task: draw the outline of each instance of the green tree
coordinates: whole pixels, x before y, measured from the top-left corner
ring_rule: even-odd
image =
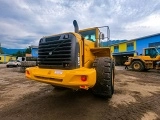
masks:
[[[22,51],[18,51],[18,52],[11,55],[15,56],[20,57],[25,57],[26,53],[29,54],[31,54],[31,49],[30,45],[27,49],[26,47],[26,50],[21,52]]]
[[[17,57],[23,57],[24,56],[23,53],[24,52],[18,51],[16,54]]]
[[[29,45],[28,49],[27,47],[25,53],[30,54],[31,54],[31,47]]]
[[[0,54],[4,54],[4,53],[1,47],[0,48]]]
[[[1,42],[0,44],[0,54],[4,54],[3,49],[2,51]]]

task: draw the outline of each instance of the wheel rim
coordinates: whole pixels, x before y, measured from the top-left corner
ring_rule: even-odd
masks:
[[[133,65],[134,69],[138,70],[136,69],[140,69],[140,64],[136,63]]]

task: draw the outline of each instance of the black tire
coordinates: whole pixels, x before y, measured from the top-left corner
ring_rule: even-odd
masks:
[[[131,66],[132,68],[132,70],[137,71],[144,71],[144,66],[142,62],[140,61],[134,61]]]
[[[146,72],[150,71],[148,70],[151,70],[146,68],[142,71]]]
[[[95,67],[96,73],[96,83],[94,87],[92,89],[94,95],[103,97],[107,98],[111,98],[114,92],[114,75],[115,77],[114,70],[114,63],[112,59],[108,57],[98,57],[100,58],[96,58],[93,64],[94,69]]]
[[[23,73],[25,73],[25,69],[27,68],[24,67],[20,67],[19,71]]]

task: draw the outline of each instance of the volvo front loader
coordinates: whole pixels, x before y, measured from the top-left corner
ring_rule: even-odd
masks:
[[[82,89],[86,90],[91,89],[95,95],[111,98],[114,91],[114,61],[113,61],[110,48],[106,47],[101,47],[100,43],[102,39],[109,38],[109,27],[107,26],[90,28],[79,31],[78,25],[75,19],[73,23],[75,30],[74,32],[63,33],[55,35],[48,36],[41,38],[39,42],[38,55],[38,66],[34,67],[27,68],[25,73],[27,78],[37,81],[45,83],[50,84],[56,87],[61,87],[75,89],[75,90]],[[107,37],[106,38],[99,28],[106,28]]]
[[[133,69],[131,70],[138,71],[146,71],[150,69],[155,69],[160,70],[160,47],[148,47],[150,48],[145,48],[143,51],[143,55],[131,57],[128,58],[128,61],[125,62],[125,65],[130,67],[131,68]]]

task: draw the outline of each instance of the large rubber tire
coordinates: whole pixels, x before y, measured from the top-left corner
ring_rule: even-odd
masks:
[[[96,83],[94,87],[92,89],[94,95],[107,98],[111,98],[114,92],[114,78],[115,74],[114,69],[114,63],[112,59],[108,57],[98,57],[100,58],[96,58],[93,64],[94,69],[95,67],[96,73]]]
[[[137,71],[144,71],[145,68],[144,67],[143,63],[140,61],[134,61],[131,66],[132,68],[132,70]]]
[[[23,73],[25,73],[25,69],[27,68],[24,67],[20,67],[19,71]]]

